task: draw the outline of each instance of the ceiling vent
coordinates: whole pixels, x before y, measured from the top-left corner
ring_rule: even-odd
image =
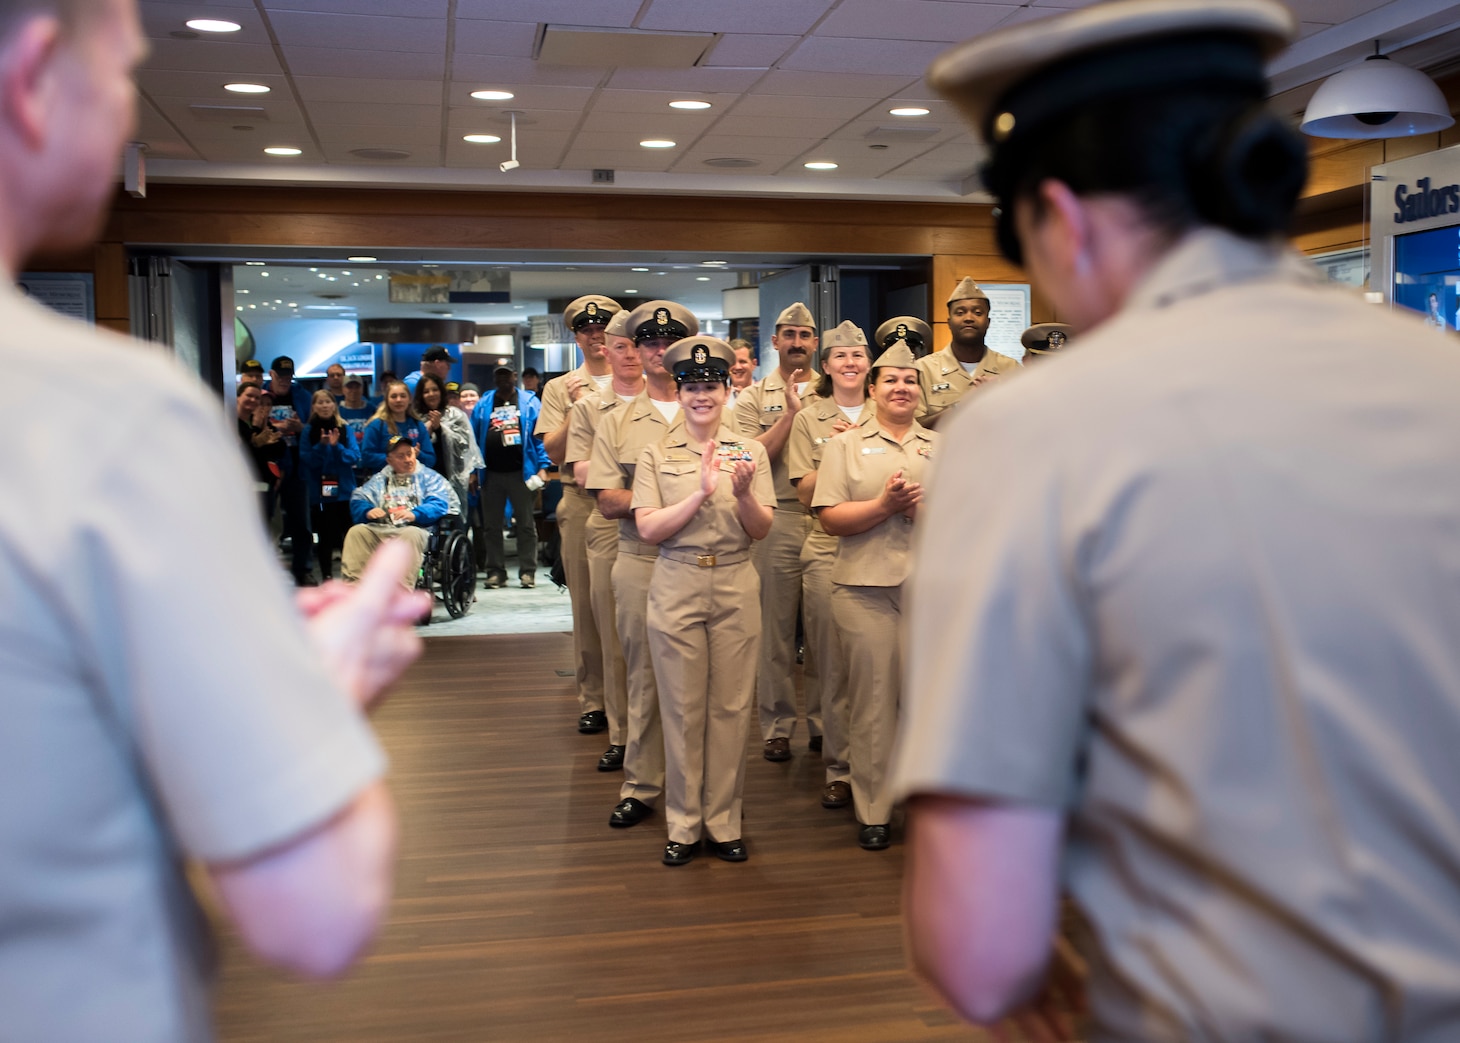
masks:
[[[714,157],[702,161],[702,165],[723,169],[736,169],[756,167],[760,165],[760,161],[742,157]]]
[[[314,294],[315,298],[331,301],[345,299],[350,295],[343,293],[333,293],[323,292]]]
[[[391,161],[407,159],[412,155],[409,151],[399,149],[383,148],[360,148],[350,150],[350,154],[360,159],[380,161]]]
[[[198,104],[190,104],[189,110],[195,119],[205,122],[236,124],[247,122],[269,122],[269,115],[264,108],[256,106],[233,106]]]
[[[535,57],[544,64],[597,68],[624,67],[647,68],[693,68],[717,40],[717,35],[710,33],[664,32],[623,29],[545,25],[539,35]]]
[[[865,133],[863,137],[867,142],[894,144],[899,143],[917,143],[925,141],[937,135],[940,128],[924,126],[877,126]]]

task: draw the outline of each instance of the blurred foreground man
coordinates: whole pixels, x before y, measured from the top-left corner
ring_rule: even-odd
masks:
[[[342,972],[371,937],[390,895],[396,818],[381,778],[385,762],[362,710],[420,649],[409,623],[423,606],[395,584],[400,549],[383,552],[360,586],[331,585],[299,594],[306,621],[284,591],[261,531],[244,459],[217,401],[156,350],[58,317],[22,299],[8,284],[0,289],[0,364],[16,393],[38,397],[54,386],[54,358],[66,358],[70,396],[88,411],[107,412],[110,436],[99,442],[74,425],[52,427],[14,454],[9,479],[46,504],[45,517],[10,511],[0,521],[0,709],[0,1037],[44,1041],[195,1041],[210,1038],[208,932],[182,872],[183,859],[199,860],[244,939],[264,959],[308,976]],[[91,242],[111,197],[118,156],[133,127],[132,70],[145,50],[133,0],[21,0],[5,5],[0,19],[0,262],[12,276],[33,252],[75,250]],[[268,649],[265,664],[239,651]]]
[[[1266,105],[1264,65],[1296,32],[1291,14],[1270,0],[1119,0],[979,37],[939,59],[929,80],[960,106],[992,149],[984,180],[1001,205],[1000,246],[1046,294],[1056,295],[1078,338],[1059,364],[1041,366],[962,409],[949,426],[913,584],[911,675],[897,777],[912,818],[906,905],[914,961],[969,1018],[990,1021],[1033,994],[1046,964],[1062,881],[1087,913],[1098,945],[1090,987],[1096,1041],[1435,1041],[1460,1039],[1460,532],[1460,363],[1413,322],[1331,286],[1283,240],[1304,177],[1305,145]],[[1390,359],[1359,386],[1352,378],[1378,344]],[[969,510],[978,511],[979,539],[968,540]]]

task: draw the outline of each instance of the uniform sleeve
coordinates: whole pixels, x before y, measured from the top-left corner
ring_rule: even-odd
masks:
[[[592,412],[600,408],[596,396],[586,395],[574,404],[569,413],[569,426],[563,466],[567,468],[576,462],[586,462],[590,458],[593,442]]]
[[[384,771],[384,758],[366,721],[318,662],[259,522],[241,457],[216,420],[216,405],[189,391],[172,394],[113,441],[123,447],[150,438],[166,448],[140,464],[113,451],[97,457],[84,502],[76,508],[77,535],[69,553],[80,593],[71,611],[79,634],[76,649],[128,726],[141,761],[184,852],[206,860],[236,860],[288,841],[332,817]],[[208,562],[206,579],[188,565]]]
[[[786,462],[789,481],[796,482],[815,469],[813,462],[813,435],[808,411],[804,407],[794,418],[791,432],[782,458]]]
[[[917,363],[919,387],[920,393],[918,405],[914,415],[915,419],[921,420],[928,415],[931,390],[931,379],[928,368],[923,363],[924,359],[918,359]]]
[[[1061,531],[1062,479],[1056,468],[1038,454],[1041,433],[1008,408],[982,408],[958,414],[934,457],[933,494],[919,523],[907,629],[909,674],[894,770],[894,787],[899,798],[918,793],[938,793],[1065,808],[1077,798],[1079,754],[1087,738],[1091,677],[1091,636],[1080,606],[1073,553]],[[1000,395],[987,404],[1006,406]]]
[[[563,423],[570,405],[567,398],[565,376],[560,376],[549,382],[543,389],[541,410],[531,433],[540,440],[557,429]]]
[[[762,391],[761,383],[757,382],[744,390],[738,397],[734,408],[733,427],[737,434],[744,438],[758,438],[763,432],[760,422]]]
[[[856,449],[862,440],[848,432],[844,437],[835,438],[826,446],[817,478],[813,499],[813,508],[819,508],[840,504],[850,499],[850,481],[847,455]]]
[[[756,463],[756,470],[752,480],[752,489],[756,502],[774,509],[778,504],[769,456],[764,447],[753,441],[751,451]]]
[[[585,488],[590,491],[626,488],[625,476],[617,460],[613,443],[613,438],[618,424],[626,413],[605,418],[599,425],[594,437],[589,458],[589,469]]]
[[[631,502],[631,508],[636,510],[641,507],[658,508],[664,506],[658,482],[657,467],[652,446],[644,448],[637,462]]]

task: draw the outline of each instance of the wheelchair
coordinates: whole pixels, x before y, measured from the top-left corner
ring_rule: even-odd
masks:
[[[476,572],[470,541],[457,515],[448,515],[434,526],[426,549],[417,583],[417,589],[426,590],[443,603],[452,619],[459,618],[467,612],[472,604],[476,585]]]

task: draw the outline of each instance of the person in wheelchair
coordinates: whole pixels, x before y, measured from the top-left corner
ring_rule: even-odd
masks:
[[[414,588],[433,528],[445,516],[460,513],[459,501],[446,479],[430,468],[420,466],[413,443],[405,435],[390,438],[386,454],[386,466],[355,491],[350,500],[351,516],[354,524],[347,533],[341,557],[342,574],[346,581],[356,581],[365,568],[373,551],[384,540],[398,538],[407,540],[415,550],[410,567],[401,580],[408,589]]]

